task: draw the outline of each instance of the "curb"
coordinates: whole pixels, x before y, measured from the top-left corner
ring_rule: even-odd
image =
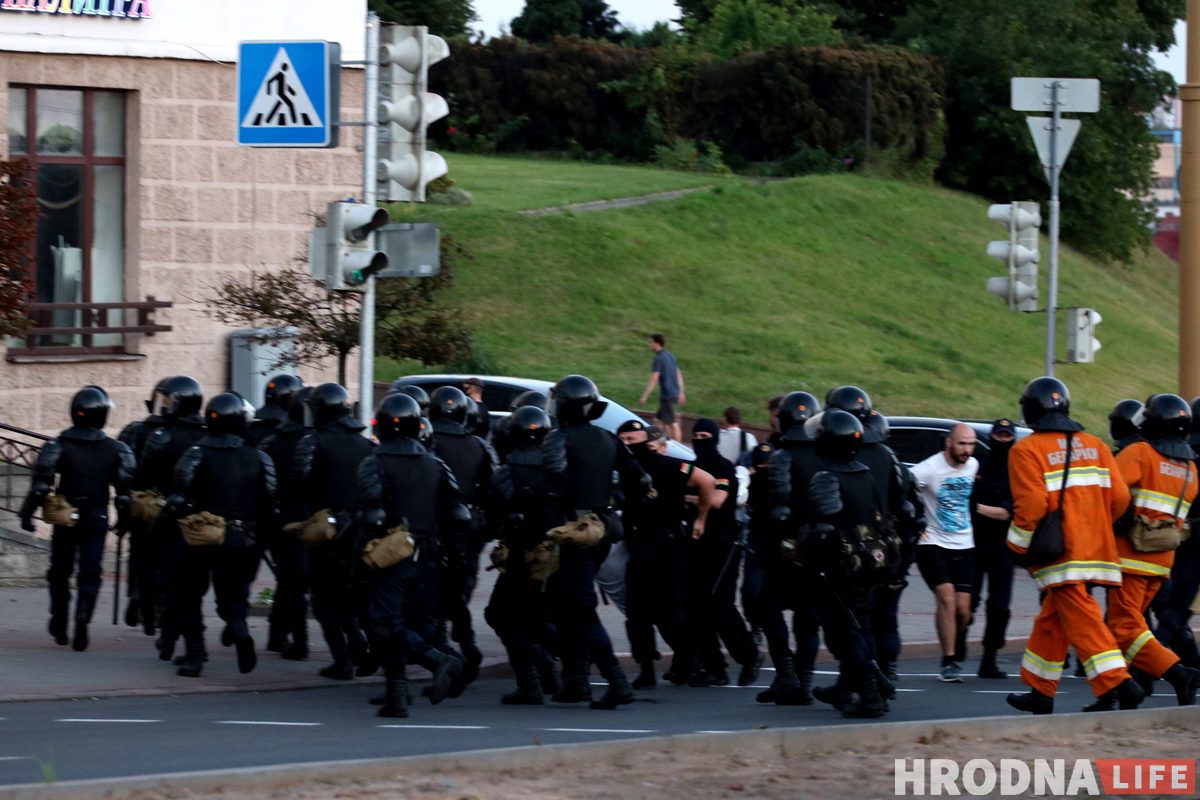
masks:
[[[874,746],[979,735],[981,727],[992,737],[1010,737],[1019,741],[1036,741],[1050,734],[1088,727],[1093,731],[1115,734],[1149,728],[1200,726],[1200,707],[1178,707],[1127,713],[1088,714],[1074,713],[1048,716],[984,717],[955,720],[844,725],[810,728],[782,728],[715,734],[694,734],[593,743],[531,746],[433,755],[285,765],[223,771],[209,771],[90,781],[70,781],[50,786],[27,784],[0,790],[0,796],[33,800],[64,800],[97,796],[114,797],[140,790],[162,792],[164,796],[179,796],[183,791],[200,792],[228,791],[232,781],[240,788],[273,789],[322,783],[394,779],[406,769],[425,768],[442,771],[489,766],[502,769],[563,768],[581,762],[657,751],[667,758],[681,752],[712,753],[726,759],[735,753],[742,756],[773,756],[790,752],[817,754],[840,748],[869,749]]]

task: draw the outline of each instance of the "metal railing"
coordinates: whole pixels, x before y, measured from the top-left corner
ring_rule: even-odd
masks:
[[[26,495],[39,452],[44,443],[53,440],[51,437],[0,422],[0,510],[18,513]]]
[[[123,352],[124,344],[112,340],[125,334],[139,334],[151,336],[157,333],[172,331],[172,326],[155,324],[154,315],[157,310],[171,307],[174,303],[149,296],[143,301],[59,303],[28,303],[25,309],[28,318],[34,322],[34,327],[21,331],[18,338],[24,341],[24,346],[9,347],[9,355],[68,354],[82,352]],[[96,337],[107,337],[98,341]]]

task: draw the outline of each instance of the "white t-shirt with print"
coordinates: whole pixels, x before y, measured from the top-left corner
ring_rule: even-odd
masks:
[[[918,544],[936,544],[948,549],[969,549],[974,547],[974,543],[970,512],[970,499],[979,467],[978,461],[972,457],[962,466],[954,466],[948,462],[943,452],[938,452],[913,467],[911,471],[917,483],[924,506],[926,521],[926,531]]]

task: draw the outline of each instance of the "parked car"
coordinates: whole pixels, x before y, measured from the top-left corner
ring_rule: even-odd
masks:
[[[955,425],[964,422],[973,428],[977,437],[975,456],[982,464],[986,462],[991,449],[990,433],[993,421],[969,420],[923,417],[887,416],[890,430],[888,444],[896,453],[900,461],[911,466],[944,449],[945,437]],[[1016,428],[1018,441],[1033,431],[1018,424]]]
[[[442,386],[453,386],[461,389],[464,381],[471,377],[477,377],[484,383],[483,400],[493,419],[509,416],[511,404],[516,397],[527,391],[536,391],[549,395],[554,383],[549,381],[517,377],[457,374],[404,375],[395,382],[417,385],[429,393]],[[601,399],[608,403],[606,410],[593,424],[614,433],[621,424],[630,419],[639,418],[634,412],[601,395]],[[668,455],[688,460],[694,460],[695,456],[691,448],[673,440],[668,440]]]

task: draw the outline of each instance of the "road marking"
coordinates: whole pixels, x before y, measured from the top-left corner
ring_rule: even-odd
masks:
[[[417,724],[381,724],[376,727],[394,729],[422,729],[445,730],[481,730],[488,729],[490,726],[464,725],[439,725]]]
[[[279,726],[292,727],[310,727],[321,726],[325,723],[313,722],[294,722],[272,721],[216,721],[215,724],[242,725]]]
[[[0,756],[0,761],[30,760],[34,758],[33,756]]]
[[[896,687],[894,691],[901,692],[918,693],[925,692],[925,689],[903,688]]]
[[[973,693],[992,694],[1012,694],[1012,690],[973,690]],[[1071,692],[1057,691],[1056,696],[1068,695]]]
[[[129,723],[133,724],[142,723],[158,723],[162,721],[157,719],[131,719],[109,718],[62,718],[53,721],[68,723]]]
[[[735,731],[727,730],[699,730],[694,733],[701,734],[723,734],[732,733]]]
[[[600,729],[578,728],[543,728],[538,730],[557,732],[599,733],[621,733],[630,734],[641,733],[648,734],[657,732],[656,730],[642,729]]]

